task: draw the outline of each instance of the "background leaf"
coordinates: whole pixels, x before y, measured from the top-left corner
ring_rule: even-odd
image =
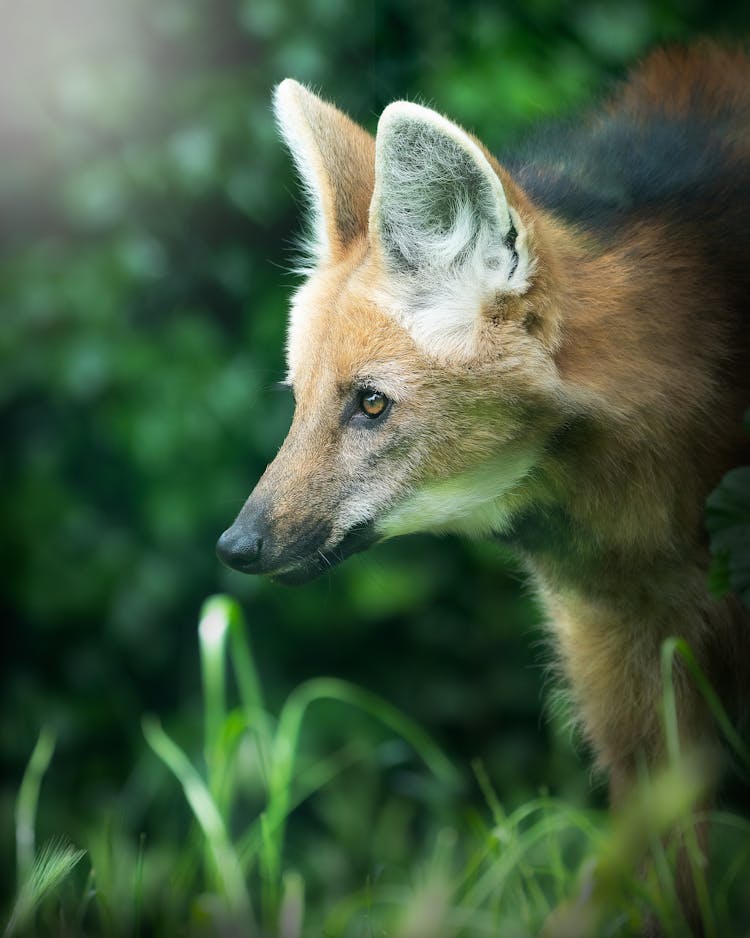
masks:
[[[713,582],[721,587],[728,580],[729,587],[737,593],[745,606],[750,609],[750,467],[740,467],[728,472],[707,500],[706,520],[711,539],[711,549],[715,556],[712,568]]]

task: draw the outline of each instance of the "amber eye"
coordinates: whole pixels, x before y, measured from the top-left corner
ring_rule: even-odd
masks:
[[[386,410],[390,400],[382,393],[371,388],[366,388],[361,391],[359,395],[359,408],[366,416],[373,419],[382,415]]]

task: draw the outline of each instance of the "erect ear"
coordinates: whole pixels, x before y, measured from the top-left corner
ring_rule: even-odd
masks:
[[[503,185],[481,146],[464,130],[432,110],[409,102],[395,102],[384,109],[377,128],[375,184],[369,223],[371,241],[379,245],[391,271],[425,287],[463,279],[487,293],[502,291],[521,293],[528,288],[528,278],[533,265],[528,253],[525,228],[517,212],[509,205]]]
[[[333,259],[345,250],[350,243],[367,231],[368,210],[373,191],[375,144],[373,137],[336,108],[325,102],[294,80],[286,79],[275,88],[274,109],[278,124],[311,200],[314,219],[314,243],[308,246],[315,259],[324,261]]]

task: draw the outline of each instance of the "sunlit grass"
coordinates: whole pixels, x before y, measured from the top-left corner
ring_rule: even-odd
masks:
[[[509,811],[480,761],[462,776],[422,728],[381,698],[339,679],[317,678],[297,686],[274,715],[267,710],[246,624],[235,601],[215,596],[205,603],[198,630],[204,707],[202,752],[190,756],[152,715],[143,719],[143,732],[154,757],[167,768],[192,820],[192,831],[183,842],[157,846],[121,830],[102,829],[89,839],[86,876],[83,850],[52,843],[36,851],[36,816],[41,786],[53,755],[54,739],[43,731],[32,755],[17,797],[16,830],[18,890],[6,918],[5,936],[192,936],[247,938],[369,938],[470,938],[545,935],[551,938],[637,935],[647,920],[657,920],[668,938],[690,934],[670,875],[678,842],[686,844],[706,936],[739,935],[750,919],[750,822],[722,811],[710,813],[717,846],[709,868],[694,838],[695,813],[711,777],[710,767],[695,754],[680,752],[672,674],[676,659],[690,672],[739,760],[750,764],[747,751],[684,642],[674,638],[663,645],[664,721],[670,764],[658,778],[644,773],[639,790],[617,816],[577,808],[543,794]],[[332,752],[310,753],[307,736],[315,737],[315,707],[325,699],[346,710],[359,710],[400,743],[397,761],[412,753],[449,811],[432,812],[429,800],[419,802],[421,834],[408,833],[408,820],[392,821],[394,833],[411,845],[403,864],[377,863],[342,895],[340,889],[321,896],[315,849],[289,854],[286,831],[293,811],[328,790],[346,809],[348,772],[370,759],[370,771],[384,773],[388,760],[372,763],[372,745],[353,738]],[[261,805],[248,817],[248,803]],[[477,793],[486,807],[477,812]]]
[[[4,932],[4,938],[36,932],[34,921],[35,912],[48,895],[55,891],[83,857],[85,852],[61,843],[50,842],[44,845],[35,857],[20,887]]]
[[[55,746],[55,737],[49,728],[43,728],[31,756],[20,787],[16,803],[15,817],[17,884],[19,889],[29,879],[35,858],[35,821],[41,784],[53,755]]]

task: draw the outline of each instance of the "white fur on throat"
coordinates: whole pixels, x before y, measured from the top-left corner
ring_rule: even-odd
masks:
[[[526,229],[516,211],[508,205],[502,183],[478,145],[459,127],[430,109],[405,101],[389,105],[381,115],[376,140],[375,188],[370,211],[370,238],[380,245],[388,263],[390,283],[383,290],[385,304],[422,347],[436,355],[471,354],[481,308],[499,293],[522,293],[527,290],[534,265],[529,253]],[[515,245],[505,243],[514,227],[516,232]]]
[[[451,532],[478,537],[506,530],[510,521],[510,506],[506,498],[530,473],[537,460],[537,454],[525,449],[515,452],[511,452],[478,468],[442,481],[427,484],[400,502],[377,523],[377,529],[382,536],[389,537],[418,532]]]

